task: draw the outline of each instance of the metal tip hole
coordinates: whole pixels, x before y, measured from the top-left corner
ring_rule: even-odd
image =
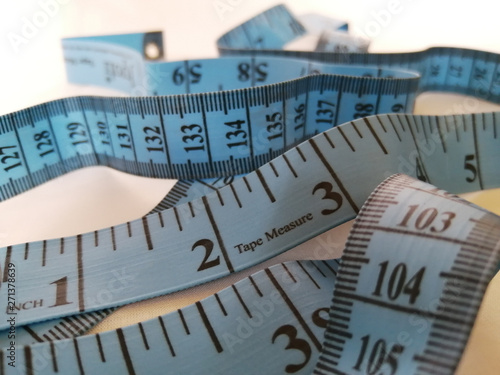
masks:
[[[157,59],[160,57],[160,49],[156,42],[148,42],[145,47],[145,53],[147,58],[152,60]]]

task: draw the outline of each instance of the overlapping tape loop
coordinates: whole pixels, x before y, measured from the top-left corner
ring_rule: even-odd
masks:
[[[103,165],[142,176],[183,179],[150,215],[117,226],[69,237],[9,246],[0,250],[0,298],[8,302],[1,328],[0,373],[130,373],[234,373],[443,373],[452,373],[457,366],[485,289],[499,262],[499,219],[426,183],[457,193],[500,186],[498,113],[445,116],[410,116],[416,94],[427,90],[454,91],[500,103],[500,56],[486,52],[446,48],[403,54],[343,54],[280,51],[285,44],[306,31],[282,5],[255,17],[218,40],[220,51],[233,57],[168,63],[155,61],[163,55],[160,33],[66,39],[63,43],[69,78],[74,83],[91,83],[150,97],[114,98],[82,97],[58,100],[0,117],[0,196],[4,200],[72,170],[93,165]],[[339,268],[339,261],[298,261],[269,268],[195,304],[150,321],[104,333],[79,337],[117,306],[193,286],[255,265],[358,215]],[[108,284],[117,282],[124,269],[127,274],[149,274],[153,282],[135,281],[104,299],[99,294]],[[422,337],[406,324],[411,313],[426,318],[432,327]],[[32,310],[16,309],[16,303],[41,297],[51,302]],[[385,323],[366,324],[365,312]],[[197,184],[211,185],[214,191],[206,196]],[[394,173],[404,173],[422,181],[398,175],[380,182]],[[452,287],[460,287],[461,295],[449,295]],[[7,339],[14,328],[16,343]],[[338,66],[341,61],[361,66]]]

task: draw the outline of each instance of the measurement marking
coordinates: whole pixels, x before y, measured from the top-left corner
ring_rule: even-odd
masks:
[[[246,304],[244,302],[239,292],[234,284],[233,283],[232,287],[240,303],[243,307],[245,311],[249,318],[252,318],[252,315]]]
[[[341,181],[336,174],[333,169],[327,161],[325,157],[318,147],[313,139],[310,139],[308,142],[310,143],[313,149],[316,153],[324,165],[339,187],[353,209],[357,215],[358,211],[359,213],[359,208],[351,197]]]
[[[351,241],[368,242],[372,241],[371,240],[371,237],[365,238],[354,236],[352,236],[351,239]],[[362,246],[362,244],[356,244],[357,248],[358,247]],[[365,247],[367,247],[366,245]]]
[[[79,311],[83,313],[85,309],[84,302],[84,286],[83,263],[83,257],[82,240],[82,236],[80,233],[77,237],[77,265],[78,289]]]
[[[327,132],[324,132],[320,134],[324,134],[323,135],[331,147],[331,148],[335,148],[335,147],[332,141],[328,135]]]
[[[6,252],[6,257],[5,259],[4,266],[3,283],[7,283],[9,277],[8,276],[9,265],[11,262],[12,246],[8,246]]]
[[[304,272],[309,278],[317,288],[317,289],[321,289],[321,288],[304,267],[300,261],[296,261],[296,262],[301,268]]]
[[[26,332],[27,332],[38,342],[44,342],[44,340],[37,335],[28,325],[22,326]]]
[[[98,232],[96,229],[94,232],[94,247],[98,247],[99,243],[98,236]],[[63,240],[61,237],[61,242],[63,242]]]
[[[349,327],[349,325],[347,324],[338,322],[334,320],[331,320],[328,324],[331,326],[335,326],[339,328],[339,329],[343,329],[347,330]]]
[[[29,251],[29,243],[25,243],[24,258],[24,260],[27,260],[28,259]]]
[[[336,276],[337,276],[337,271],[329,265],[327,261],[323,260],[322,259],[322,263]]]
[[[115,233],[114,226],[111,226],[110,229],[111,234],[112,246],[113,251],[116,251],[117,248],[116,245]]]
[[[283,154],[282,156],[285,161],[287,165],[291,171],[294,177],[297,178],[298,176],[296,172],[293,168],[288,159],[286,156],[286,154]]]
[[[370,260],[367,258],[356,257],[348,256],[344,255],[342,258],[343,264],[347,261],[348,262],[363,263],[368,264]]]
[[[184,230],[183,229],[183,228],[180,221],[179,216],[177,209],[174,205],[173,210],[176,220],[178,226],[180,231]]]
[[[193,218],[195,217],[195,213],[192,205],[192,202],[190,201],[187,203],[192,217]]]
[[[337,280],[338,283],[344,283],[353,284],[357,284],[358,282],[358,280],[356,279],[350,279],[343,277],[338,277]]]
[[[432,359],[426,356],[416,355],[414,355],[413,358],[415,361],[427,363],[433,365],[433,373],[437,370],[434,366],[440,367],[444,367],[450,369],[454,369],[456,365],[454,364],[456,363],[451,364],[447,364],[442,362],[435,359]]]
[[[457,340],[457,333],[448,331],[447,334],[445,334],[437,332],[430,332],[429,335],[430,337],[434,337],[438,339],[439,340],[444,340],[449,342],[451,341],[452,342]]]
[[[420,166],[425,179],[427,182],[430,181],[428,175],[426,168],[423,162],[423,157],[422,159],[421,151],[416,138],[408,115],[405,115],[405,119],[408,124],[408,127],[410,131],[410,133],[414,142],[415,148],[418,154],[417,163],[417,167]],[[418,168],[415,169],[417,169],[416,173],[418,174]]]
[[[79,327],[72,321],[71,321],[69,317],[63,317],[62,319],[70,325],[74,330],[74,331],[77,335],[81,335],[83,332],[83,330]],[[67,325],[63,322],[60,323],[68,332],[72,332],[71,331]]]
[[[101,342],[100,335],[98,332],[95,337],[96,337],[97,344],[101,360],[101,362],[106,362],[105,356],[104,354],[103,347]]]
[[[493,112],[493,129],[494,139],[497,139],[497,125],[496,112]]]
[[[254,149],[252,131],[251,121],[250,110],[249,105],[245,105],[245,111],[246,119],[248,124],[247,128],[248,132],[249,146],[250,156],[250,160],[254,160],[255,156],[254,153]],[[249,103],[248,93],[247,90],[244,90],[243,93],[245,101],[245,103]],[[252,76],[253,78],[253,73]]]
[[[400,136],[392,119],[392,116],[386,116],[386,117],[389,121],[390,122],[399,141],[401,142],[402,140]]]
[[[346,142],[350,149],[354,152],[356,151],[349,140],[346,136],[342,130],[342,127],[337,127],[337,129]]]
[[[269,164],[274,173],[276,177],[279,177],[279,175],[273,163],[271,162],[269,162]]]
[[[213,163],[212,156],[210,142],[210,137],[209,135],[207,122],[206,113],[205,107],[203,99],[200,99],[199,101],[201,109],[202,120],[204,129],[205,130],[206,138],[207,153],[208,163],[209,169],[210,167],[211,171],[214,165]]]
[[[128,349],[126,343],[122,328],[119,328],[116,330],[122,354],[126,364],[127,370],[130,375],[134,375],[135,373]]]
[[[311,264],[322,276],[326,278],[327,276],[323,272],[317,265],[315,261],[313,261],[309,260],[308,262],[307,260],[308,264]]]
[[[24,355],[26,363],[26,374],[28,375],[32,375],[34,374],[33,369],[34,371],[33,367],[32,358],[31,349],[29,345],[25,345],[24,348]]]
[[[163,334],[170,350],[172,356],[175,357],[176,355],[170,340],[169,336],[168,336],[164,322],[161,316],[158,317],[162,330]]]
[[[79,370],[81,375],[84,375],[84,372],[83,367],[79,350],[78,344],[76,339],[74,337],[73,342],[74,346],[77,360]]]
[[[242,178],[245,183],[246,186],[249,192],[252,192],[252,190],[246,177],[247,176],[243,176],[243,178]]]
[[[442,342],[435,341],[435,340],[430,339],[426,342],[432,347],[436,347],[441,348],[447,350],[459,350],[461,345],[459,343],[453,342],[447,342],[446,344]]]
[[[424,353],[428,356],[436,357],[445,358],[449,359],[455,362],[455,361],[459,359],[460,356],[455,353],[455,355],[451,354],[448,354],[444,352],[439,352],[435,350],[433,350],[428,347],[424,351]]]
[[[132,233],[131,224],[128,220],[126,223],[128,235],[128,237],[132,237]]]
[[[56,340],[61,340],[61,338],[53,331],[49,329],[49,331],[48,331],[52,336],[56,338]],[[49,337],[48,340],[51,340]],[[43,336],[46,337],[46,335]],[[58,327],[53,327],[56,328]],[[66,336],[65,338],[67,338]],[[64,338],[64,335],[63,336]]]
[[[483,184],[481,170],[479,154],[479,149],[477,139],[477,130],[476,121],[476,117],[473,113],[472,118],[472,123],[473,135],[475,152],[477,169],[477,173],[479,185],[481,190],[483,190],[484,189]]]
[[[186,93],[190,94],[190,81],[189,77],[190,73],[189,66],[189,62],[186,60],[183,61],[183,62],[185,73],[186,71],[187,79],[185,79],[185,87]]]
[[[146,350],[148,350],[150,349],[149,344],[146,337],[143,326],[141,322],[138,323],[138,324],[140,332],[143,342],[144,346],[145,346]]]
[[[484,220],[484,217],[480,219],[477,219],[471,218],[468,220],[477,224],[485,226],[489,228],[496,228],[497,225]],[[478,228],[473,228],[476,230],[478,230]]]
[[[218,190],[218,189],[202,180],[198,179],[195,180],[195,181],[215,191]],[[217,180],[212,183],[215,184],[222,178],[218,178]],[[188,196],[185,194],[180,194],[182,195],[186,197]]]
[[[260,181],[264,188],[264,189],[272,203],[274,203],[276,200],[269,187],[267,184],[266,180],[264,178],[260,169],[256,169],[255,172]]]
[[[327,366],[320,362],[315,365],[322,370],[338,375],[347,375],[347,373],[338,370],[332,367]],[[336,366],[338,365],[338,362],[332,361],[333,360],[327,358],[323,355],[321,358],[322,361],[328,362]],[[319,370],[315,370],[313,374],[325,374]]]
[[[148,245],[148,250],[153,250],[154,247],[152,241],[149,226],[147,216],[143,216],[142,219],[143,226],[146,239],[147,247]]]
[[[336,288],[345,290],[355,292],[357,288],[348,286],[338,283],[334,286],[336,286]]]
[[[263,297],[263,294],[262,293],[256,284],[252,276],[250,276],[252,275],[248,276],[248,278],[253,286],[257,293],[260,297]]]
[[[331,328],[327,330],[327,334],[336,335],[350,339],[351,337],[352,339],[352,333],[343,330],[335,329],[333,329]]]
[[[464,240],[455,239],[455,238],[444,237],[436,235],[427,234],[427,233],[414,232],[407,230],[378,226],[362,225],[358,225],[359,228],[370,229],[375,231],[379,231],[409,235],[420,237],[427,238],[444,241],[464,246],[465,245],[471,246],[473,248],[478,251],[485,250],[489,251],[490,247],[471,242]]]
[[[281,263],[281,265],[285,270],[290,278],[295,284],[297,281],[286,265],[287,264]]]
[[[216,189],[215,191],[221,205],[222,206],[224,206],[224,202],[223,200],[219,189]]]
[[[190,335],[190,331],[185,320],[183,313],[181,309],[179,309],[177,310],[179,315],[184,328],[187,335]]]
[[[351,308],[355,304],[351,301],[347,300],[348,301],[340,299],[335,296],[332,299],[332,303],[335,305],[342,305],[347,306]]]
[[[58,371],[58,365],[56,356],[55,347],[54,343],[51,341],[49,342],[50,350],[50,354],[52,358],[52,363],[53,371],[57,373]]]
[[[381,140],[378,135],[373,128],[371,124],[367,119],[368,118],[363,118],[363,120],[370,131],[376,140],[382,150],[383,150],[384,154],[388,154],[387,150]]]
[[[422,317],[427,318],[445,321],[449,323],[459,324],[461,325],[469,323],[464,320],[449,316],[419,309],[417,308],[412,308],[394,304],[380,300],[377,300],[357,294],[334,290],[334,296],[358,301],[360,302],[377,306],[406,314],[415,314]]]
[[[363,138],[363,136],[356,125],[356,123],[351,121],[350,123],[351,125],[354,129],[360,138]],[[383,126],[382,127],[383,129]]]
[[[234,273],[234,269],[231,262],[224,244],[219,230],[215,220],[214,218],[206,196],[202,196],[202,203],[203,201],[206,211],[207,215],[212,226],[218,243],[225,261],[228,269],[230,273]]]
[[[350,316],[351,313],[352,315],[352,311],[351,309],[347,309],[336,306],[332,306],[330,310],[332,311],[336,311],[340,313],[346,314]]]
[[[47,241],[45,240],[43,240],[42,245],[42,266],[43,268],[46,264],[46,257],[47,245]]]
[[[447,151],[444,137],[443,136],[439,119],[441,118],[439,117],[437,117],[436,121],[438,134],[439,134],[441,145],[442,143],[443,152],[446,153]]]
[[[468,277],[468,276],[456,273],[442,272],[438,275],[443,278],[452,278],[461,280],[475,285],[480,283],[484,284],[488,284],[490,280],[480,280],[480,278],[476,278]],[[482,267],[481,265],[481,269],[484,269],[483,265]]]
[[[305,321],[296,307],[290,299],[284,290],[275,278],[271,271],[269,269],[265,269],[265,272],[271,282],[280,294],[287,305],[307,335],[311,340],[319,352],[322,347],[321,343],[318,340]]]
[[[220,299],[218,294],[216,292],[214,295],[219,305],[224,316],[227,316],[228,315]]]
[[[300,148],[298,146],[295,148],[302,160],[305,162],[307,161]]]
[[[199,312],[201,318],[213,343],[215,347],[217,352],[220,353],[224,350],[223,349],[208,318],[200,301],[198,301],[197,303],[196,301],[196,306]]]
[[[242,208],[242,204],[241,203],[234,187],[232,183],[230,184],[229,185],[229,186],[235,198],[239,208]]]

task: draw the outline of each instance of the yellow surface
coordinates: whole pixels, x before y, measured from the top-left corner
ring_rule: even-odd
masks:
[[[470,374],[500,374],[500,303],[498,302],[500,297],[500,272],[490,283],[482,304],[467,347],[465,351],[458,369],[457,374],[463,375]],[[500,188],[488,191],[462,195],[464,198],[499,215],[500,215]]]

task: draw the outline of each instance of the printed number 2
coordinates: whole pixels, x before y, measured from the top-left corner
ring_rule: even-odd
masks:
[[[209,260],[209,258],[212,252],[214,246],[213,242],[207,239],[202,239],[194,243],[191,250],[193,251],[195,248],[200,247],[204,247],[205,249],[205,255],[203,260],[197,271],[202,271],[209,268],[216,266],[220,264],[220,256],[217,256],[215,259]]]

